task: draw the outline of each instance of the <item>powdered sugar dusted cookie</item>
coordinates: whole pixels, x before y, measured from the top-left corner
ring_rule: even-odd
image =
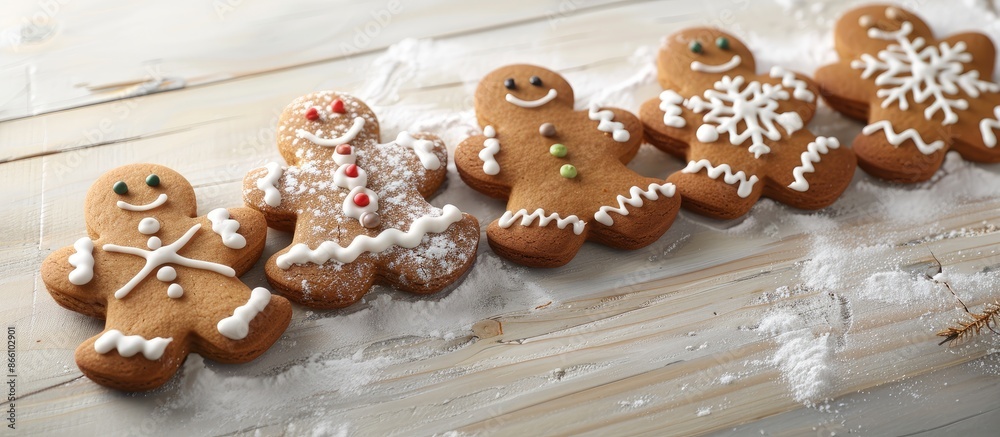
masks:
[[[424,200],[438,189],[446,177],[447,151],[442,141],[432,135],[403,132],[387,143],[381,143],[377,116],[361,101],[344,93],[325,91],[299,97],[284,109],[278,128],[278,149],[290,166],[271,163],[250,172],[244,180],[244,202],[264,213],[270,227],[294,231],[293,243],[270,258],[265,266],[268,279],[279,291],[298,303],[321,308],[345,307],[359,300],[377,282],[406,291],[424,294],[439,291],[456,280],[474,263],[480,232],[477,220],[454,206],[433,207]]]
[[[206,216],[196,217],[196,199],[192,187],[180,174],[160,165],[138,164],[117,168],[103,175],[90,189],[85,200],[85,218],[89,235],[48,256],[42,266],[42,278],[51,295],[64,308],[107,320],[104,332],[83,343],[76,351],[76,360],[83,373],[99,384],[123,390],[151,390],[163,384],[173,375],[190,352],[221,362],[234,363],[250,361],[268,349],[282,334],[291,320],[291,306],[285,298],[273,297],[264,287],[251,290],[237,278],[258,260],[264,248],[266,224],[261,214],[249,208],[214,209]]]
[[[955,150],[967,160],[981,162],[1000,162],[1000,149],[997,145],[997,131],[1000,127],[1000,86],[992,81],[996,51],[994,44],[987,36],[979,33],[965,33],[938,40],[925,22],[913,13],[894,6],[874,5],[855,9],[845,14],[835,25],[835,45],[841,61],[817,70],[816,78],[824,92],[824,97],[831,106],[844,114],[868,123],[852,144],[862,168],[877,177],[900,182],[918,182],[931,178],[941,165],[948,150]]]
[[[489,243],[498,254],[521,264],[543,267],[560,266],[570,261],[588,238],[617,248],[634,249],[653,243],[670,227],[681,203],[672,184],[635,174],[624,165],[636,155],[642,140],[641,124],[633,115],[621,109],[593,107],[586,111],[575,111],[573,90],[561,76],[544,68],[527,65],[512,65],[492,71],[480,82],[475,95],[476,113],[484,134],[470,138],[459,144],[455,159],[460,175],[473,188],[490,196],[507,199],[507,212],[487,228]]]
[[[766,74],[757,74],[753,55],[738,39],[720,30],[694,27],[669,36],[658,55],[659,81],[665,90],[642,106],[641,117],[648,141],[663,150],[688,161],[686,168],[668,177],[683,195],[685,208],[715,218],[730,219],[745,215],[762,195],[802,209],[819,209],[832,204],[849,185],[856,167],[855,155],[835,138],[816,136],[805,128],[816,111],[818,90],[811,80],[776,66]]]

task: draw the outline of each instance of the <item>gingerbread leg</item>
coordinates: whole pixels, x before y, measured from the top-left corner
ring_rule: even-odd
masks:
[[[439,291],[451,284],[472,266],[478,246],[480,232],[479,223],[474,216],[464,214],[463,219],[451,225],[444,233],[428,234],[424,242],[412,250],[398,247],[388,251],[380,258],[382,281],[398,289],[419,294],[427,294]]]
[[[681,206],[681,197],[674,185],[665,181],[650,179],[637,179],[629,183],[606,187],[604,193],[619,193],[606,200],[606,204],[598,209],[589,224],[593,240],[612,247],[631,250],[646,246],[657,240],[672,224]]]
[[[331,260],[320,265],[311,263],[300,264],[292,264],[286,269],[279,267],[277,259],[288,250],[284,249],[272,256],[265,265],[265,272],[269,282],[277,292],[295,302],[315,308],[328,309],[345,307],[361,299],[375,281],[376,275],[376,267],[369,254],[362,254],[353,262],[344,264]]]
[[[76,349],[75,358],[79,368],[90,379],[104,386],[127,391],[142,391],[151,390],[162,385],[174,375],[188,354],[187,341],[180,332],[175,332],[173,336],[149,327],[131,326],[115,326],[110,319],[107,328],[103,333],[84,342]]]
[[[796,208],[811,210],[821,209],[833,204],[847,188],[853,178],[857,164],[854,154],[836,138],[814,137],[806,131],[800,131],[794,135],[786,153],[777,158],[769,168],[764,191],[765,196]],[[794,153],[793,146],[798,146],[799,154]]]
[[[676,185],[683,201],[684,207],[702,215],[720,219],[735,219],[747,213],[762,195],[764,185],[753,170],[734,168],[717,158],[714,162],[707,157],[690,161],[684,169],[671,175],[667,180]]]
[[[290,322],[292,314],[291,304],[282,296],[274,296],[265,288],[261,287],[250,290],[240,282],[234,280],[226,293],[218,293],[220,300],[225,299],[225,304],[201,308],[198,324],[194,330],[194,351],[214,361],[229,363],[241,363],[250,361],[261,355],[280,338]]]
[[[572,259],[587,239],[585,218],[574,215],[565,216],[539,208],[531,209],[523,208],[507,212],[488,226],[487,233],[488,241],[493,251],[504,257],[520,264],[532,267],[558,267],[566,264]]]
[[[925,181],[931,178],[940,166],[950,146],[947,128],[931,123],[913,125],[912,121],[901,120],[896,122],[900,117],[898,110],[882,109],[879,104],[872,104],[870,111],[870,122],[855,139],[852,146],[857,156],[858,164],[867,172],[880,178],[892,181],[909,183]]]

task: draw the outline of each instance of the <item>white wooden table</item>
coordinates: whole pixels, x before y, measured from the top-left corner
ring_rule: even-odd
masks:
[[[779,63],[808,73],[830,59],[832,17],[856,1],[817,3],[782,0],[635,1],[515,0],[502,2],[302,1],[219,0],[148,3],[50,1],[5,2],[0,20],[0,302],[0,320],[16,329],[16,428],[21,433],[384,435],[693,434],[712,432],[781,435],[941,435],[994,435],[1000,422],[1000,339],[989,334],[955,349],[938,345],[934,334],[964,314],[944,286],[926,278],[941,269],[973,311],[997,297],[1000,283],[1000,166],[971,166],[951,158],[935,181],[908,188],[884,184],[859,173],[843,199],[823,213],[806,213],[763,200],[745,219],[722,223],[683,212],[667,235],[646,249],[625,253],[589,244],[569,266],[552,270],[526,270],[497,259],[483,242],[478,263],[462,283],[448,293],[421,299],[378,288],[361,304],[340,311],[312,311],[298,306],[287,334],[265,356],[245,366],[218,365],[192,355],[172,383],[149,394],[123,394],[106,390],[82,377],[72,359],[76,345],[100,331],[102,323],[57,307],[37,276],[44,256],[84,235],[82,196],[99,173],[122,164],[150,161],[170,166],[185,175],[197,189],[200,212],[239,204],[243,173],[279,156],[273,141],[277,114],[290,99],[313,90],[338,89],[360,95],[378,112],[387,138],[402,129],[431,129],[453,145],[475,130],[470,98],[478,78],[497,66],[515,62],[539,63],[562,72],[575,87],[580,106],[592,100],[633,110],[659,92],[652,63],[660,37],[689,25],[721,25],[743,36],[763,69]],[[922,1],[910,2],[941,32],[980,28],[1000,38],[1000,21],[991,2]],[[503,212],[503,203],[482,198],[463,184],[452,167],[449,182],[432,203],[457,205],[488,223]],[[811,129],[849,142],[863,127],[822,107]],[[664,177],[682,165],[646,145],[631,167],[647,175]],[[288,243],[289,235],[273,231],[263,260]],[[266,286],[261,262],[243,279],[253,286]]]

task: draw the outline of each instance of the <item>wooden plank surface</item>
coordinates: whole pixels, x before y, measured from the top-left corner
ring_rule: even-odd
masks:
[[[327,435],[442,434],[694,434],[712,432],[831,435],[845,431],[879,434],[983,430],[998,423],[996,337],[987,336],[958,348],[939,347],[933,334],[964,314],[954,297],[932,277],[940,268],[973,310],[996,297],[1000,216],[1000,167],[967,165],[952,157],[935,181],[910,188],[888,185],[859,174],[843,199],[827,211],[806,214],[765,200],[741,221],[719,222],[684,213],[660,242],[631,253],[588,244],[571,265],[555,270],[526,270],[497,259],[483,243],[476,267],[449,293],[421,299],[378,288],[361,305],[333,312],[297,308],[287,335],[258,361],[242,366],[219,365],[192,356],[171,384],[150,394],[126,395],[102,389],[81,376],[71,357],[78,343],[100,331],[101,323],[58,308],[36,276],[40,261],[52,250],[70,244],[83,233],[82,199],[92,180],[109,168],[132,162],[156,161],[182,172],[196,188],[200,212],[239,203],[244,172],[278,156],[272,140],[278,112],[293,97],[316,89],[339,88],[366,98],[380,116],[387,138],[402,129],[428,129],[441,134],[452,147],[475,129],[470,97],[479,76],[512,61],[540,63],[565,73],[580,100],[616,104],[632,110],[658,93],[652,61],[659,38],[688,25],[712,24],[730,27],[756,49],[760,69],[779,63],[808,72],[829,59],[829,27],[837,12],[856,2],[684,1],[592,2],[566,0],[540,2],[406,4],[358,54],[344,58],[339,44],[390,4],[386,2],[232,2],[232,9],[178,1],[166,6],[64,4],[53,17],[56,31],[30,30],[39,41],[5,45],[0,83],[0,189],[3,194],[0,317],[18,331],[18,429],[33,434],[110,431],[117,434],[300,434]],[[996,28],[997,16],[983,4],[959,7],[928,0],[917,6],[940,29]],[[456,204],[487,223],[504,212],[502,203],[483,199],[460,182],[452,168],[448,185],[432,202]],[[822,108],[810,128],[849,141],[862,127]],[[663,177],[682,165],[646,147],[631,166],[645,175]],[[155,76],[175,78],[185,87],[145,90],[133,84],[147,79],[152,64]],[[272,232],[264,259],[288,243],[289,235]],[[244,279],[252,286],[266,286],[261,262]],[[30,18],[40,4],[24,2],[14,15]],[[25,23],[5,17],[3,35]],[[132,38],[119,38],[110,23],[120,23]]]

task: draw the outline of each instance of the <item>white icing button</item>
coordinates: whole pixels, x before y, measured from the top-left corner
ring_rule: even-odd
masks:
[[[152,250],[154,250],[159,249],[162,245],[162,244],[161,240],[157,237],[153,236],[148,239],[147,243],[147,247]]]
[[[158,271],[156,275],[157,279],[163,282],[169,282],[174,280],[177,276],[176,270],[170,266],[162,266]]]
[[[707,124],[703,124],[697,129],[696,136],[698,140],[704,143],[711,143],[717,141],[719,137],[719,135],[715,127]]]
[[[160,223],[156,218],[150,217],[146,217],[141,220],[138,225],[138,231],[143,234],[148,235],[153,234],[159,231],[160,227]]]
[[[167,293],[168,297],[173,299],[177,299],[183,296],[184,290],[179,284],[173,283],[168,286]]]

